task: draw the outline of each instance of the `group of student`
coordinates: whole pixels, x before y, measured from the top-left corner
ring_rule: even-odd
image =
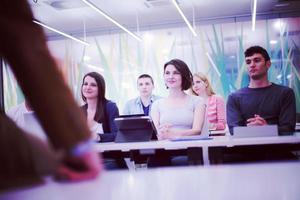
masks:
[[[268,79],[268,70],[271,65],[270,57],[264,48],[257,46],[249,47],[245,52],[245,58],[250,81],[249,86],[241,89],[229,95],[226,110],[224,98],[218,95],[214,92],[208,79],[204,74],[198,73],[192,74],[184,60],[174,59],[165,64],[163,70],[164,83],[169,93],[167,97],[163,98],[153,94],[154,84],[153,78],[147,74],[140,75],[137,80],[137,88],[140,94],[139,96],[126,102],[122,115],[133,115],[140,114],[149,115],[152,119],[157,130],[158,135],[158,139],[170,139],[176,137],[194,135],[200,134],[209,130],[225,130],[227,122],[231,134],[233,134],[233,127],[240,126],[255,126],[271,124],[277,124],[280,132],[290,132],[294,131],[296,120],[296,115],[295,96],[292,89],[272,83]],[[117,104],[106,98],[106,88],[105,81],[102,75],[96,72],[89,72],[83,78],[81,89],[82,100],[86,103],[80,107],[85,114],[94,139],[100,140],[102,134],[111,134],[111,141],[118,130],[113,120],[120,115]],[[11,118],[19,124],[20,118],[25,110],[30,110],[30,105],[26,102],[8,112],[8,114]]]
[[[122,115],[134,115],[139,114],[150,115],[157,129],[159,139],[166,139],[186,135],[193,135],[200,134],[205,120],[205,112],[209,120],[210,128],[216,130],[225,129],[226,125],[224,99],[213,92],[209,82],[203,74],[198,74],[192,75],[187,65],[182,61],[178,59],[173,59],[164,65],[164,74],[165,84],[168,89],[169,93],[168,97],[162,98],[152,94],[154,87],[154,82],[152,77],[147,74],[140,75],[137,80],[137,87],[140,94],[139,97],[130,100],[126,102]],[[82,98],[85,103],[82,107],[87,117],[88,124],[95,137],[100,133],[113,133],[117,131],[114,121],[115,118],[119,116],[119,111],[116,104],[105,98],[105,83],[103,77],[98,73],[92,72],[84,75],[82,86]],[[191,89],[194,92],[189,94],[184,91]]]
[[[229,95],[226,109],[224,98],[218,95],[214,92],[208,79],[204,74],[198,73],[192,74],[187,65],[184,61],[177,59],[173,59],[166,63],[163,68],[164,83],[169,93],[167,97],[163,98],[152,94],[154,87],[154,82],[152,77],[147,74],[140,75],[137,80],[137,88],[139,92],[139,96],[126,102],[122,115],[133,115],[140,114],[149,115],[152,119],[157,130],[157,134],[158,139],[169,139],[184,136],[194,135],[206,133],[210,130],[225,130],[228,123],[230,133],[233,134],[233,127],[240,126],[257,126],[261,125],[274,124],[278,125],[279,132],[293,132],[296,124],[296,113],[295,96],[293,90],[290,88],[272,83],[268,79],[268,70],[271,65],[270,57],[265,49],[259,46],[254,46],[249,48],[245,52],[245,59],[250,80],[249,86],[241,89]],[[118,117],[120,113],[116,103],[106,98],[106,88],[105,81],[102,75],[96,72],[89,72],[83,78],[81,88],[81,93],[84,104],[80,107],[87,119],[87,123],[93,135],[93,139],[100,140],[108,137],[99,137],[103,134],[111,134],[110,140],[113,140],[117,131],[114,119]],[[29,104],[30,103],[26,102],[8,111],[8,115],[21,127],[26,129],[26,125],[23,118],[23,114],[27,112],[33,112]]]
[[[0,54],[9,64],[21,88],[40,121],[54,150],[60,154],[58,159],[53,158],[47,153],[49,149],[39,143],[36,138],[30,137],[20,129],[4,114],[0,111],[0,190],[21,186],[42,183],[42,176],[53,175],[58,179],[66,181],[77,181],[95,178],[103,169],[101,158],[98,153],[94,151],[90,138],[89,127],[97,129],[96,122],[101,123],[104,133],[106,128],[112,129],[107,116],[112,113],[110,109],[102,112],[97,108],[88,105],[91,98],[82,92],[87,105],[81,108],[86,111],[86,119],[79,109],[70,91],[59,72],[54,60],[51,56],[46,44],[46,38],[40,27],[32,22],[34,18],[27,0],[17,0],[17,8],[14,1],[5,0],[0,2],[0,27]],[[230,95],[227,102],[227,123],[230,129],[235,126],[277,124],[280,131],[293,131],[295,124],[295,96],[292,89],[269,82],[267,72],[271,64],[270,59],[266,51],[260,47],[250,47],[245,53],[247,67],[250,79],[250,85]],[[188,103],[196,108],[193,111],[192,124],[189,133],[200,133],[198,129],[204,119],[205,101],[186,94],[183,91],[191,86],[191,73],[185,73],[187,66],[179,70],[177,64],[183,61],[173,60],[164,65],[164,74],[166,85],[170,92],[168,97],[154,102],[150,111],[162,138],[168,137],[172,133],[179,134],[181,130],[176,130],[172,128],[175,124],[165,125],[163,119],[168,119],[170,112],[162,114],[161,109],[167,108],[167,106],[179,108],[182,103]],[[55,166],[49,172],[45,169],[38,170],[38,166],[47,160]],[[103,94],[102,108],[117,108],[114,103],[106,99]],[[95,86],[98,95],[100,85]],[[194,119],[199,114],[196,126]],[[88,127],[84,120],[90,120]],[[105,93],[105,86],[101,92]],[[185,110],[185,115],[190,111]],[[86,92],[92,96],[92,92]],[[176,117],[182,113],[176,113]]]
[[[127,115],[142,114],[149,115],[152,119],[157,130],[159,139],[168,139],[176,137],[201,134],[205,129],[212,130],[224,130],[227,122],[231,134],[233,134],[233,127],[240,126],[257,126],[261,125],[274,124],[278,125],[279,132],[290,132],[294,131],[296,120],[296,114],[295,97],[293,89],[273,83],[268,80],[268,70],[271,65],[270,57],[265,49],[259,46],[255,46],[248,48],[245,52],[245,58],[250,81],[249,86],[241,89],[229,95],[226,110],[224,98],[215,94],[207,77],[200,73],[192,74],[184,60],[174,59],[165,64],[163,70],[164,83],[169,92],[167,97],[163,98],[152,94],[154,87],[154,82],[152,77],[147,74],[140,75],[137,80],[137,86],[140,96],[130,100],[126,103],[122,114]],[[119,117],[119,111],[116,104],[105,98],[105,85],[104,78],[99,74],[95,72],[91,72],[84,76],[82,86],[82,98],[86,104],[81,107],[86,114],[88,122],[92,132],[96,135],[100,133],[112,133],[118,131],[114,123],[114,118]]]

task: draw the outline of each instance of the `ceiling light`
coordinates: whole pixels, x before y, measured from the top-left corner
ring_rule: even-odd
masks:
[[[274,5],[276,6],[274,7],[285,7],[291,5],[288,3],[279,3]]]
[[[277,79],[281,79],[282,78],[282,74],[278,74],[276,77]]]
[[[96,71],[100,72],[104,72],[104,69],[102,67],[98,67],[90,64],[86,64],[87,67]]]
[[[279,42],[276,40],[270,40],[270,44],[277,44]]]
[[[82,0],[83,2],[96,11],[106,18],[106,19],[110,21],[126,32],[133,37],[139,41],[142,41],[142,39],[138,36],[132,32],[130,31],[115,20],[99,8],[95,5],[89,1],[87,0]]]
[[[220,77],[221,77],[221,73],[219,71],[217,67],[213,61],[211,57],[207,51],[206,54],[211,64],[218,75]]]
[[[71,39],[80,43],[88,46],[90,44],[84,41],[74,37],[70,35],[58,30],[47,25],[38,21],[34,20],[33,21],[33,22],[45,28],[47,28],[47,29],[57,33]]]
[[[280,79],[282,78],[282,74],[278,74],[280,75],[276,75],[278,76],[275,78]]]
[[[256,15],[257,5],[257,0],[253,0],[253,5],[252,20],[252,31],[255,31]]]
[[[180,14],[190,30],[195,37],[197,36],[196,32],[195,31],[185,16],[179,6],[177,2],[175,1],[177,0],[172,0],[172,2],[176,8],[177,10]]]
[[[279,30],[283,30],[284,26],[285,26],[284,22],[280,19],[278,20],[274,23],[274,27]]]

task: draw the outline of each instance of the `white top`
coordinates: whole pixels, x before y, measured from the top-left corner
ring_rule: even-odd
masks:
[[[102,123],[99,123],[98,122],[94,123],[94,124],[90,129],[90,131],[94,134],[104,134],[103,127]]]
[[[152,106],[152,112],[158,112],[159,114],[159,124],[171,124],[174,129],[180,130],[184,130],[191,129],[193,125],[194,116],[194,112],[197,105],[200,103],[204,104],[204,100],[201,97],[189,95],[188,96],[186,103],[176,107],[167,104],[165,99],[160,99],[154,102]]]
[[[293,200],[298,200],[300,196],[300,162],[293,163],[285,163],[230,165],[221,165],[209,167],[200,167],[160,168],[135,172],[130,172],[123,170],[117,171],[105,172],[100,176],[93,180],[75,183],[57,183],[50,179],[46,179],[46,184],[30,188],[25,188],[0,194],[0,200],[15,200],[19,199],[26,200],[50,200],[55,199],[59,200],[66,199],[79,200],[83,199],[90,200],[118,200],[122,199],[135,200],[169,200],[180,200],[184,199],[193,200],[207,199],[216,200],[231,200],[235,199],[250,200],[280,200],[284,199]]]
[[[44,141],[47,141],[47,137],[40,124],[34,112],[27,109],[25,105],[25,102],[22,103],[12,108],[6,113],[8,117],[12,119],[17,125],[19,127],[24,130],[24,131],[37,137]]]

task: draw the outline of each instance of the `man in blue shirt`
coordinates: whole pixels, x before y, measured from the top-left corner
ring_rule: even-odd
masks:
[[[249,86],[241,89],[233,93],[228,97],[227,106],[227,116],[230,133],[233,134],[233,127],[240,126],[258,126],[270,124],[277,124],[278,126],[279,132],[293,132],[295,127],[296,119],[296,113],[295,96],[293,90],[290,88],[273,83],[268,80],[268,71],[271,66],[270,58],[266,50],[259,46],[254,46],[249,48],[245,52],[245,59],[250,80]]]
[[[154,88],[154,84],[153,79],[150,75],[146,74],[143,74],[138,77],[137,84],[137,88],[140,94],[140,96],[136,98],[132,99],[127,102],[123,111],[123,114],[128,115],[140,114],[144,114],[148,116],[150,112],[151,105],[155,100],[159,99],[159,97],[151,94]]]

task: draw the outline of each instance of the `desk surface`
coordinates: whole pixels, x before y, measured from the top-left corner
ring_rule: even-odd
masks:
[[[117,150],[124,151],[136,150],[151,149],[164,149],[168,150],[173,149],[185,149],[189,147],[212,147],[225,146],[229,147],[245,145],[252,145],[275,144],[287,144],[300,143],[300,132],[296,132],[294,135],[290,136],[261,137],[241,138],[233,138],[229,136],[219,136],[214,138],[210,140],[204,140],[178,141],[174,141],[166,140],[158,141],[142,142],[120,143],[116,143],[112,142],[108,143],[98,143],[95,145],[96,151],[101,152]]]
[[[181,199],[206,199],[217,200],[215,199],[230,200],[234,199],[253,200],[267,199],[278,200],[286,199],[293,200],[298,200],[300,196],[300,162],[294,163],[253,164],[249,165],[228,165],[208,167],[191,167],[171,168],[157,169],[134,172],[122,171],[106,172],[95,180],[77,183],[57,183],[48,178],[44,185],[31,188],[18,190],[0,194],[0,200],[15,200],[19,199],[26,200],[48,200],[52,199],[61,200],[69,199],[76,200],[82,199],[89,200],[118,200],[122,199],[135,200],[145,200],[150,199],[163,200],[170,199],[174,200]]]

